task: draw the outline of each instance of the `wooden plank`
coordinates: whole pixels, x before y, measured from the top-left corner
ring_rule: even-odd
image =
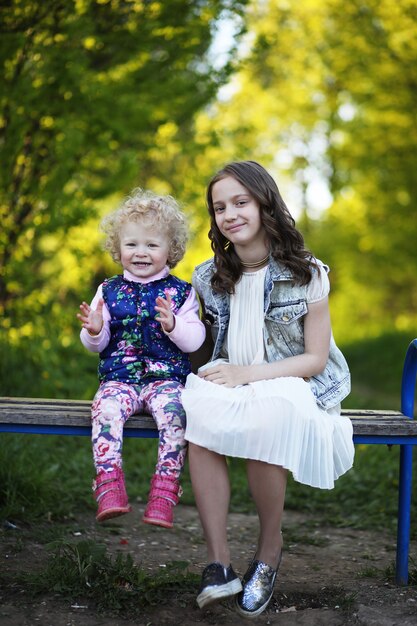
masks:
[[[77,426],[89,426],[91,402],[83,400],[30,398],[17,398],[1,397],[0,402],[0,423],[17,424],[29,424]],[[361,435],[396,435],[400,436],[417,435],[417,421],[408,418],[398,411],[344,409],[341,413],[352,420],[354,434]],[[136,415],[131,417],[126,424],[126,428],[134,428],[155,429],[156,425],[151,415]]]
[[[65,405],[67,404],[56,405],[52,403],[5,403],[0,401],[0,423],[40,424],[69,425],[80,426],[90,425],[91,421],[91,402],[86,402],[79,406]],[[129,421],[128,426],[131,427],[155,428],[155,424],[153,418],[149,415],[144,414],[132,416]]]
[[[57,406],[80,407],[91,407],[91,401],[85,400],[63,399],[38,398],[22,397],[0,397],[0,406],[4,404],[21,405],[33,404],[34,405],[50,405]]]
[[[408,436],[417,435],[417,422],[414,420],[410,420],[407,418],[395,421],[387,421],[379,419],[371,421],[367,420],[360,420],[352,418],[353,432],[356,435],[376,435],[381,436],[385,435]]]
[[[342,409],[342,415],[346,415],[351,418],[354,417],[360,417],[373,416],[377,417],[392,416],[405,417],[400,411],[389,410],[385,410],[357,409]]]
[[[68,411],[81,410],[89,411],[91,406],[91,401],[87,400],[57,399],[6,397],[0,397],[0,412],[5,408],[21,408],[37,410],[45,410],[49,408],[57,409],[62,407]],[[353,409],[342,409],[342,414],[346,415],[351,418],[354,417],[362,417],[371,416],[376,417],[395,416],[400,417],[403,415],[399,411],[387,410]]]

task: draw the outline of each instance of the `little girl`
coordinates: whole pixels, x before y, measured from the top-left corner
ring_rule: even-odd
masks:
[[[332,489],[335,479],[352,467],[354,452],[351,421],[340,414],[340,403],[350,391],[350,376],[345,359],[333,341],[328,305],[329,283],[327,275],[329,268],[309,253],[272,177],[256,161],[230,163],[216,174],[208,186],[207,199],[211,223],[209,235],[215,257],[197,266],[193,276],[193,284],[202,300],[206,319],[211,326],[214,342],[213,359],[196,374],[189,374],[182,398],[187,417],[186,438],[189,443],[189,464],[194,493],[207,544],[209,565],[204,569],[197,601],[200,607],[224,597],[235,595],[238,613],[250,618],[261,614],[271,599],[282,552],[281,524],[288,470],[301,483],[324,489]],[[227,540],[227,519],[230,491],[226,455],[247,459],[248,484],[258,512],[260,527],[257,549],[241,582],[232,568]]]
[[[92,487],[99,507],[96,518],[99,522],[130,512],[122,467],[123,425],[130,416],[141,411],[149,411],[154,418],[159,432],[158,457],[143,521],[168,528],[173,527],[173,506],[177,504],[180,493],[179,479],[183,468],[186,452],[186,443],[184,438],[185,416],[181,401],[181,392],[187,375],[191,370],[188,354],[198,349],[204,340],[206,330],[199,318],[199,305],[193,287],[168,272],[183,258],[187,237],[186,222],[175,200],[169,196],[160,196],[138,189],[115,211],[103,220],[102,226],[107,236],[105,247],[123,268],[123,274],[105,280],[99,287],[90,306],[84,301],[80,306],[81,313],[76,316],[82,321],[81,341],[89,351],[100,353],[98,372],[100,384],[92,405],[92,441],[94,462],[97,475]]]

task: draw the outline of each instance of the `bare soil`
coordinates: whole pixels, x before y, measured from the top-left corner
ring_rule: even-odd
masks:
[[[319,523],[312,516],[286,511],[283,531],[285,544],[284,555],[274,595],[269,607],[254,623],[259,624],[324,626],[352,625],[369,626],[417,625],[417,587],[398,587],[386,581],[385,572],[395,561],[395,537],[383,533],[337,528]],[[127,626],[213,625],[248,624],[246,620],[237,615],[230,600],[200,611],[195,602],[195,590],[189,590],[155,606],[144,609],[139,619],[132,620],[116,614],[100,614],[92,604],[79,599],[68,600],[53,592],[32,598],[23,585],[6,583],[0,591],[0,622],[1,626]],[[175,529],[167,530],[143,524],[141,520],[144,506],[138,502],[130,514],[101,526],[97,525],[91,512],[83,512],[61,527],[67,540],[92,539],[106,544],[110,554],[131,553],[135,563],[153,573],[173,562],[186,561],[190,572],[200,574],[206,563],[205,547],[197,513],[194,507],[179,505],[176,510]],[[1,569],[6,578],[20,571],[35,571],[41,576],[49,555],[47,548],[39,539],[40,530],[18,525],[16,529],[5,523],[0,534]],[[229,528],[233,567],[242,576],[254,551],[257,533],[257,519],[255,515],[231,514]],[[411,547],[411,554],[416,554],[415,542]]]

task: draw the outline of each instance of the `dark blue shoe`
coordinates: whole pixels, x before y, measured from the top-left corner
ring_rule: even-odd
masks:
[[[276,570],[262,561],[256,560],[252,561],[242,580],[243,590],[236,598],[236,606],[238,613],[248,618],[254,618],[261,614],[266,608],[272,597],[278,569],[281,561],[281,556]]]
[[[218,562],[213,562],[203,570],[201,583],[197,599],[197,603],[200,609],[215,601],[235,595],[242,590],[242,586],[241,582],[235,573],[231,565],[227,568],[222,564]]]

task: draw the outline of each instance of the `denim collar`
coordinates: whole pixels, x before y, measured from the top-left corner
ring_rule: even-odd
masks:
[[[273,281],[286,280],[290,280],[294,278],[293,273],[283,264],[277,261],[270,255],[269,261],[268,270],[270,277]]]

